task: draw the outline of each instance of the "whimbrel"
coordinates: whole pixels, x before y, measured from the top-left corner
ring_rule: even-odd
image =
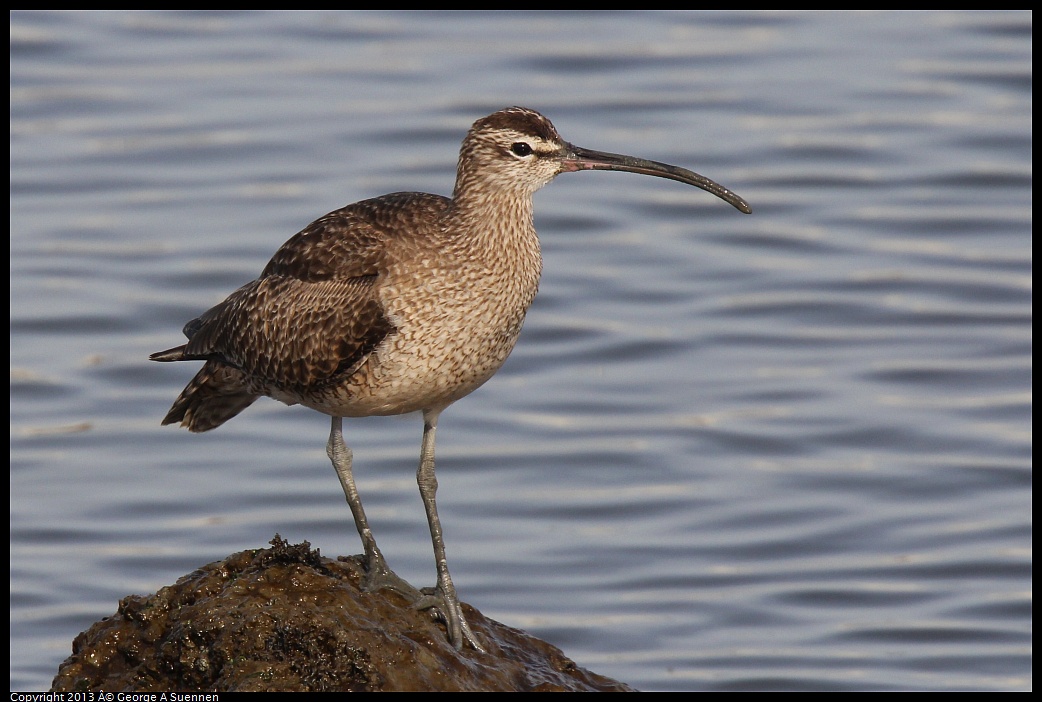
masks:
[[[537,289],[541,271],[540,245],[533,224],[533,194],[560,173],[587,170],[617,170],[667,178],[707,190],[746,214],[752,211],[744,199],[702,175],[672,165],[577,147],[563,140],[549,120],[533,110],[514,106],[475,121],[462,143],[452,198],[413,192],[394,193],[352,204],[319,218],[283,244],[258,277],[184,327],[187,344],[150,355],[157,362],[200,360],[206,362],[174,403],[162,424],[178,423],[194,432],[211,431],[265,395],[290,405],[301,404],[332,417],[327,452],[342,485],[364,547],[366,589],[391,588],[408,594],[419,609],[434,609],[445,622],[450,642],[459,649],[464,642],[483,650],[464,617],[449,572],[435,497],[435,431],[440,412],[490,379],[511,352]],[[410,413],[421,411],[424,423],[417,480],[427,515],[437,568],[437,586],[421,593],[394,574],[379,550],[369,526],[352,476],[352,454],[342,435],[342,418]]]

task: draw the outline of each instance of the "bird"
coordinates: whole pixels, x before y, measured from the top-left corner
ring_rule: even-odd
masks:
[[[185,344],[152,354],[150,360],[162,362],[200,361],[204,364],[174,402],[161,424],[177,423],[195,433],[220,427],[263,395],[289,405],[301,404],[332,418],[326,450],[349,504],[364,550],[364,591],[389,589],[404,593],[418,610],[430,610],[445,624],[448,640],[458,651],[466,645],[486,651],[466,620],[448,568],[442,529],[436,505],[435,440],[438,418],[445,409],[491,379],[512,351],[539,285],[542,266],[540,245],[533,221],[533,194],[561,173],[594,170],[623,171],[669,179],[705,190],[749,215],[751,206],[734,192],[693,171],[660,162],[582,148],[563,140],[550,120],[535,110],[510,106],[475,121],[462,141],[452,197],[415,192],[397,192],[353,203],[315,220],[280,247],[258,276],[184,326]],[[418,590],[393,573],[376,543],[353,478],[353,456],[343,437],[343,418],[396,415],[421,412],[423,427],[417,481],[428,520],[437,571],[436,587]]]

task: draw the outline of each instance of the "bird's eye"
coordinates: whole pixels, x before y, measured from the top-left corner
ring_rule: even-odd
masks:
[[[528,143],[522,142],[516,142],[511,147],[511,151],[515,156],[524,157],[531,155],[533,151],[532,147]]]

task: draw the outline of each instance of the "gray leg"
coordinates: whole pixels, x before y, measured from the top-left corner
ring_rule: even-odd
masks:
[[[367,521],[352,474],[352,455],[343,438],[341,417],[332,417],[330,436],[327,445],[327,453],[339,478],[355,521],[356,527],[363,543],[367,572],[363,585],[363,590],[372,591],[383,589],[392,589],[399,592],[414,602],[423,598],[422,594],[398,576],[390,569],[380,551]]]
[[[417,473],[417,480],[429,523],[438,575],[437,586],[434,593],[423,598],[415,605],[421,609],[437,608],[445,621],[450,641],[458,649],[462,647],[464,640],[480,652],[485,652],[473,633],[464,617],[448,568],[441,526],[436,507],[435,496],[438,486],[435,474],[435,437],[438,412],[424,412],[424,427],[420,461]]]

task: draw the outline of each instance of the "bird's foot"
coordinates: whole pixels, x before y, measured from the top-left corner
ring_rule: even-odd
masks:
[[[361,581],[361,589],[365,592],[376,592],[382,590],[391,590],[401,595],[412,604],[424,598],[424,593],[396,574],[388,565],[378,550],[366,558],[366,572]]]
[[[446,595],[446,590],[441,586],[418,589],[399,576],[389,567],[379,551],[375,550],[366,559],[366,572],[361,581],[361,589],[366,592],[374,592],[382,590],[392,590],[407,599],[414,608],[421,611],[430,610],[446,624],[449,640],[456,649],[461,649],[464,643],[468,643],[477,651],[485,653],[486,649],[479,643],[464,616],[454,588],[450,581],[447,590],[450,594]]]
[[[414,603],[414,607],[419,610],[430,610],[445,623],[449,640],[458,651],[466,642],[480,653],[487,653],[486,649],[481,645],[469,626],[462,612],[461,605],[450,582],[448,595],[441,585],[421,589],[422,597]]]

